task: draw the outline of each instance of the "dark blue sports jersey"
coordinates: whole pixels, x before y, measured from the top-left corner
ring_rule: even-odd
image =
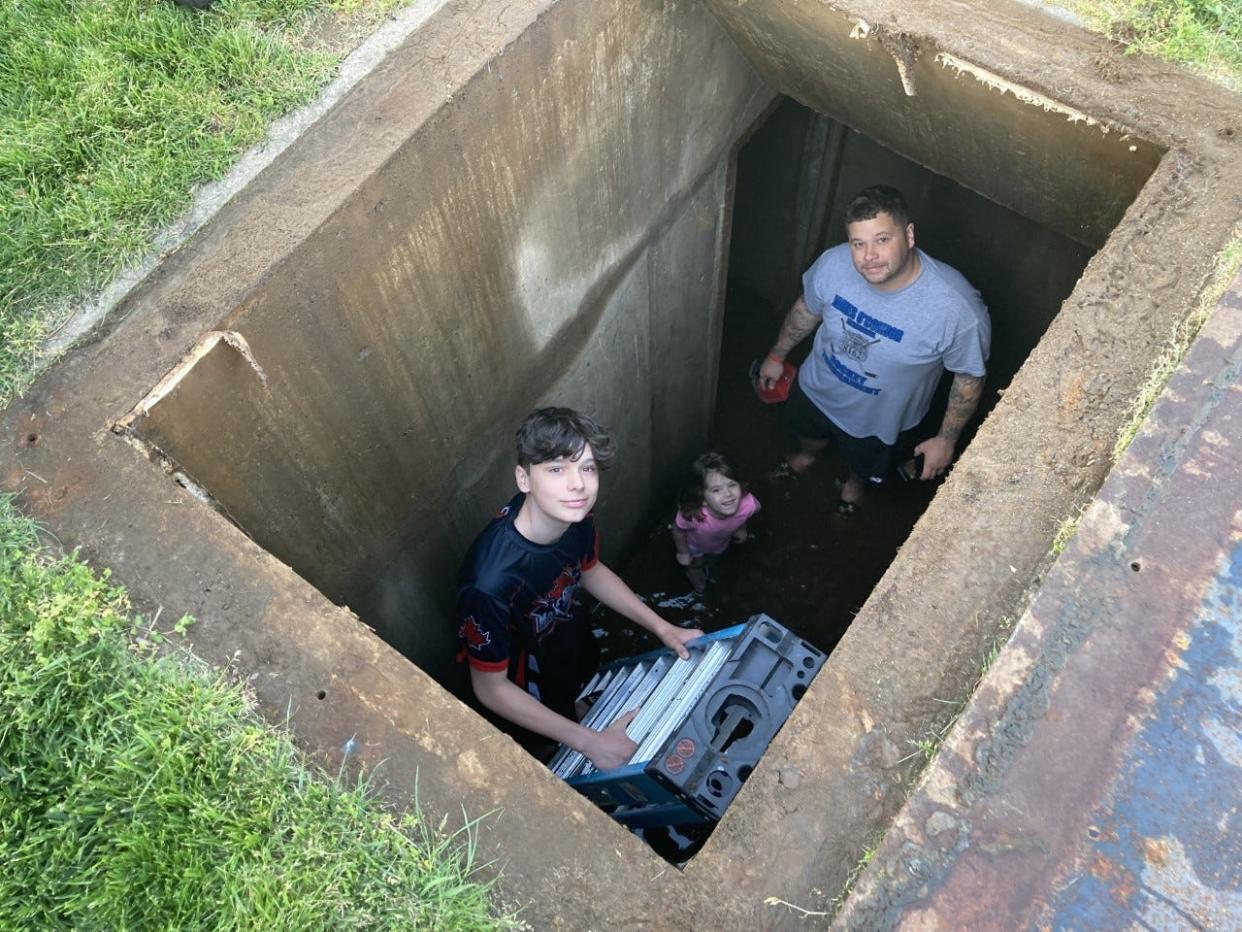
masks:
[[[520,492],[505,506],[475,540],[466,555],[461,572],[457,603],[459,659],[482,671],[507,671],[509,679],[558,713],[573,718],[573,700],[596,655],[588,621],[573,600],[582,572],[595,566],[598,559],[598,537],[593,514],[570,526],[556,543],[539,545],[523,537],[513,524],[526,496]]]

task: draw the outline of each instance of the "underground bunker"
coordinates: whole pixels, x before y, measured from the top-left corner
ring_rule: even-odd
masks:
[[[623,565],[628,579],[675,621],[710,628],[763,611],[781,620],[823,650],[831,650],[884,572],[935,491],[936,483],[891,484],[848,520],[837,514],[836,480],[844,478],[844,466],[832,458],[805,482],[770,480],[768,474],[792,444],[780,424],[779,409],[758,402],[749,382],[749,366],[772,343],[787,308],[800,291],[801,273],[823,249],[844,241],[843,211],[848,198],[863,187],[885,181],[909,193],[919,247],[963,272],[980,290],[992,313],[994,333],[985,394],[959,445],[959,456],[1069,295],[1094,251],[1093,245],[1053,232],[787,98],[782,98],[739,150],[716,403],[707,445],[730,454],[764,506],[752,525],[758,544],[726,551],[719,578],[702,600],[685,597],[686,582],[672,561],[667,530],[675,489],[654,489],[655,529]],[[610,653],[621,653],[646,639],[616,617],[602,633]],[[919,436],[934,434],[944,411],[947,377]],[[810,347],[809,338],[795,352],[799,361]]]
[[[3,415],[9,436],[38,437],[5,452],[5,484],[67,544],[113,570],[147,612],[198,617],[188,636],[200,655],[238,671],[263,710],[328,767],[381,768],[385,796],[404,806],[414,785],[429,811],[495,814],[478,829],[512,899],[535,903],[527,918],[542,927],[689,927],[711,918],[728,928],[778,923],[764,901],[815,902],[811,891],[838,890],[861,850],[899,806],[911,773],[910,744],[970,689],[996,632],[1037,583],[1056,525],[1094,492],[1107,470],[1116,428],[1168,329],[1185,314],[1237,214],[1219,192],[1236,190],[1238,163],[1210,91],[1191,79],[1132,67],[1115,87],[1097,73],[1106,44],[1015,5],[881,5],[569,0],[513,3],[481,23],[474,4],[450,0],[129,297],[122,311]],[[680,873],[668,867],[436,685],[451,654],[448,595],[462,549],[509,488],[511,427],[533,405],[562,400],[596,413],[620,438],[619,462],[599,510],[607,560],[631,549],[666,505],[651,498],[710,435],[716,389],[735,377],[724,302],[745,207],[737,151],[780,94],[808,108],[801,151],[827,160],[836,124],[877,160],[901,155],[1092,255],[1052,319],[1006,322],[1015,331],[1032,324],[1012,379],[702,852]],[[766,306],[806,257],[829,199],[826,192],[777,230],[796,244],[758,243],[787,268],[747,284]],[[769,180],[807,193],[832,175],[807,167]],[[1043,247],[1023,246],[1017,272],[1038,282]],[[937,235],[962,236],[978,219],[966,213]]]
[[[1089,250],[1102,244],[1156,164],[1160,151],[1140,139],[1022,102],[956,65],[930,64],[919,106],[939,112],[936,124],[861,114],[846,103],[835,120],[812,109],[835,85],[826,73],[804,91],[808,105],[779,104],[705,10],[670,33],[658,18],[600,20],[587,41],[574,5],[559,8],[396,150],[281,263],[268,270],[193,354],[141,404],[124,429],[205,494],[250,537],[360,619],[426,672],[454,685],[452,604],[458,563],[472,537],[511,492],[511,431],[528,408],[552,400],[592,411],[619,439],[618,467],[605,478],[599,513],[606,553],[629,550],[689,458],[705,446],[721,371],[722,292],[735,295],[733,326],[748,295],[768,299],[775,310],[752,354],[766,348],[790,299],[791,269],[839,237],[844,199],[867,183],[884,180],[910,190],[921,244],[986,289],[997,344],[992,392],[1001,387],[1034,345],[1078,277]],[[824,535],[809,527],[806,541],[856,549],[848,534]],[[1040,143],[1021,163],[998,157],[1029,139]],[[878,73],[891,67],[858,44],[853,56]]]
[[[731,454],[764,507],[751,523],[748,545],[729,547],[705,595],[694,596],[673,560],[667,529],[674,489],[653,490],[653,506],[664,510],[647,539],[621,564],[625,578],[670,621],[711,631],[764,611],[774,616],[821,649],[830,652],[866,600],[935,491],[935,483],[914,482],[873,493],[859,515],[839,516],[832,472],[844,479],[845,467],[831,454],[826,465],[799,481],[770,478],[771,470],[791,444],[780,425],[779,411],[756,400],[748,377],[749,364],[771,344],[786,309],[799,292],[801,273],[821,251],[844,240],[844,205],[855,192],[874,183],[890,183],[909,193],[919,247],[964,272],[993,310],[994,339],[986,393],[959,446],[959,456],[1072,290],[1094,249],[1035,223],[785,97],[775,104],[738,151],[722,340],[714,420],[706,447]],[[606,609],[595,627],[607,658],[659,646],[651,636]],[[711,825],[687,829],[690,839],[677,844],[650,830],[645,835],[666,858],[680,863],[697,850]],[[923,435],[934,433],[945,408],[948,376],[924,423]],[[809,337],[795,352],[799,361],[809,348]]]
[[[819,118],[791,136],[782,126],[800,118],[778,107],[771,133],[760,132],[749,186],[733,177],[737,145],[760,121],[772,98],[719,31],[686,34],[697,68],[714,61],[714,82],[691,81],[691,67],[651,20],[624,39],[608,30],[556,57],[557,29],[539,29],[523,46],[556,60],[565,98],[524,99],[525,60],[514,60],[466,88],[471,105],[486,113],[487,131],[469,126],[460,106],[439,112],[239,303],[208,338],[126,419],[125,428],[206,493],[247,534],[435,677],[450,674],[452,586],[460,555],[511,486],[510,434],[523,413],[547,399],[590,410],[621,439],[618,470],[608,476],[599,510],[606,553],[630,550],[672,488],[685,461],[705,446],[720,368],[723,292],[760,295],[777,309],[751,354],[769,345],[798,280],[793,268],[837,239],[844,199],[870,179],[904,183],[918,206],[920,243],[964,272],[990,300],[996,346],[990,390],[1000,389],[1035,343],[1094,248],[1102,244],[1160,155],[1150,144],[1001,96],[1007,136],[1043,134],[1047,150],[1078,147],[1082,174],[1052,173],[1054,159],[1041,153],[1048,176],[1027,201],[1017,180],[1035,175],[1041,159],[1004,163],[1014,176],[980,160],[989,143],[974,110],[996,90],[942,66],[969,132],[944,120],[924,140],[895,119],[876,128],[893,148],[903,143],[917,158],[905,158],[838,120]],[[607,101],[626,97],[659,116],[645,133]],[[601,47],[617,60],[604,77],[578,87]],[[1009,210],[919,166],[938,162]],[[593,158],[588,142],[629,159]],[[452,156],[455,171],[432,172],[429,165]],[[784,222],[801,204],[819,216]],[[650,78],[633,87],[639,54]],[[745,200],[733,215],[731,189]],[[664,86],[686,88],[671,99]]]
[[[808,258],[841,238],[843,201],[864,185],[884,180],[908,190],[921,245],[975,281],[990,305],[996,344],[985,411],[1042,335],[1094,249],[1102,245],[1156,164],[1161,152],[1144,140],[1004,94],[960,63],[928,62],[918,106],[938,112],[936,123],[868,113],[829,97],[837,83],[826,73],[799,87],[807,104],[779,103],[704,9],[670,33],[658,18],[601,20],[590,41],[576,38],[574,5],[559,8],[378,167],[285,261],[270,269],[216,329],[237,337],[213,339],[142,404],[125,428],[206,494],[250,536],[435,678],[461,692],[451,621],[457,566],[471,539],[511,492],[511,431],[528,408],[550,401],[590,410],[619,437],[618,467],[605,477],[599,513],[606,554],[630,551],[713,425],[729,431],[726,406],[713,405],[718,385],[741,370],[721,333],[760,323],[741,320],[759,301],[774,308],[749,352],[757,356],[769,345]],[[832,548],[849,550],[850,582],[875,584],[901,541],[902,524],[875,510],[877,555],[866,562],[847,528],[824,534],[822,518],[795,498],[787,522],[803,530],[787,542],[832,565]],[[764,611],[829,649],[867,594],[831,611],[816,586],[798,619],[770,604],[730,604],[718,627]],[[860,65],[886,74],[892,64],[849,46]],[[1030,146],[1021,163],[999,154]]]

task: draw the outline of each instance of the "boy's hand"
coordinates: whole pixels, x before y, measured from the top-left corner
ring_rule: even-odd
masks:
[[[660,635],[661,641],[667,646],[673,649],[681,659],[686,659],[690,655],[686,645],[692,641],[703,636],[704,632],[698,628],[686,629],[680,628],[666,622],[665,626]]]
[[[679,564],[683,566],[689,566],[693,561],[693,557],[688,553],[676,553],[676,559]]]
[[[602,771],[615,769],[627,763],[639,747],[626,733],[626,728],[638,713],[639,709],[632,709],[618,718],[603,731],[595,732],[588,745],[583,748],[583,752],[597,769]]]

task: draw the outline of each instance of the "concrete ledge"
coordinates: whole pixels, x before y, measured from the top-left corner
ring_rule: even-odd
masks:
[[[972,929],[1174,927],[1224,928],[1236,924],[1242,904],[1237,816],[1242,800],[1242,762],[1237,758],[1242,574],[1242,460],[1236,449],[1242,441],[1242,276],[1219,303],[1131,446],[1091,505],[1067,547],[866,871],[835,926],[853,929],[967,927]]]

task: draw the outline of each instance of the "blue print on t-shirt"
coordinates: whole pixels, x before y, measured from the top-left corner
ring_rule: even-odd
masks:
[[[831,372],[844,383],[867,394],[876,395],[880,394],[880,389],[867,386],[865,377],[855,372],[844,365],[834,356],[824,352],[824,357]]]
[[[871,336],[881,336],[898,343],[902,342],[904,331],[885,322],[873,317],[862,311],[840,295],[835,295],[831,305],[842,313],[847,319],[851,326]]]

